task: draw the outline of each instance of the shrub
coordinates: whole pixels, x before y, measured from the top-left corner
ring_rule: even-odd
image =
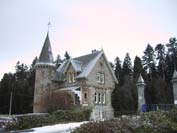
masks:
[[[83,109],[79,110],[77,109],[73,109],[71,110],[67,110],[65,111],[61,110],[54,112],[50,114],[40,115],[25,115],[19,116],[13,119],[13,122],[8,123],[8,124],[6,128],[8,130],[19,130],[32,128],[36,127],[40,127],[42,126],[55,124],[62,123],[71,122],[88,121],[90,116],[91,110],[87,109]]]
[[[89,132],[96,133],[139,133],[177,133],[177,117],[176,119],[177,113],[177,109],[174,109],[167,112],[168,111],[154,111],[142,114],[141,116],[127,116],[125,115],[117,118],[117,119],[110,121],[98,122],[88,123],[83,125],[79,128],[72,132],[75,133],[91,133]]]

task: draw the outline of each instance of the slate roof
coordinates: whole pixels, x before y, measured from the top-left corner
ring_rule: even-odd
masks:
[[[70,63],[71,63],[75,70],[75,71],[81,73],[76,77],[78,78],[82,78],[86,76],[86,73],[89,73],[85,71],[88,70],[89,67],[90,69],[93,62],[93,60],[102,52],[98,51],[96,52],[86,55],[71,59],[65,60],[59,67],[56,71],[56,75],[55,73],[53,80],[58,81],[62,81],[66,80],[64,78],[64,73],[65,73],[67,68]]]
[[[53,63],[53,56],[51,47],[48,32],[47,35],[42,49],[40,55],[39,59],[39,63]]]
[[[103,53],[104,57],[105,56],[103,51],[97,51],[93,52],[93,53],[82,56],[76,58],[65,60],[59,67],[56,71],[56,75],[55,73],[53,80],[58,81],[63,81],[65,80],[65,76],[64,73],[66,72],[69,65],[71,63],[76,72],[78,72],[79,73],[77,77],[75,78],[86,78],[89,74],[96,63]],[[111,72],[116,83],[117,83],[117,80],[112,70],[111,71]],[[111,69],[110,65],[109,64],[108,62],[109,69]],[[107,59],[106,60],[107,62]]]

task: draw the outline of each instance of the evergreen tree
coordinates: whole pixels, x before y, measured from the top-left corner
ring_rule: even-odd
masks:
[[[131,77],[132,71],[132,66],[131,59],[128,52],[127,54],[126,52],[126,55],[124,59],[123,66],[123,74],[126,75],[130,75]]]
[[[0,86],[0,93],[1,91],[0,96],[0,113],[4,114],[5,113],[7,114],[9,110],[10,97],[10,93],[12,90],[14,86],[15,78],[15,76],[13,74],[9,73],[5,73],[1,81]]]
[[[153,66],[155,66],[155,61],[154,60],[155,56],[154,51],[151,45],[149,44],[148,44],[144,52],[144,56],[142,58],[144,69],[148,72],[146,73],[150,73],[151,75],[152,71]]]
[[[131,59],[128,53],[127,53],[124,59],[122,71],[121,77],[123,78],[123,83],[119,88],[118,92],[119,96],[119,104],[118,106],[120,111],[135,111],[137,108],[137,90],[135,85],[132,79],[132,66]]]
[[[174,63],[170,55],[167,53],[165,60],[166,67],[165,72],[165,77],[167,78],[165,78],[167,82],[171,82],[173,74],[174,68],[175,68]]]
[[[175,37],[174,38],[170,38],[169,41],[170,42],[166,45],[168,49],[168,53],[171,59],[174,63],[174,67],[176,68],[177,64],[177,41]]]
[[[116,57],[115,59],[114,72],[117,79],[119,83],[115,85],[115,88],[112,94],[112,105],[115,111],[115,116],[117,116],[117,114],[121,109],[121,98],[120,100],[121,95],[120,91],[120,87],[123,83],[122,70],[121,66],[121,62],[119,58],[120,57]]]
[[[134,61],[133,74],[133,78],[135,82],[138,80],[140,74],[143,74],[143,68],[140,57],[136,56]]]
[[[33,102],[34,90],[35,74],[34,65],[36,61],[36,58],[33,62],[29,70],[28,68],[25,64],[18,62],[17,61],[16,67],[15,65],[16,70],[14,74],[8,73],[10,74],[4,74],[0,84],[0,90],[1,94],[0,99],[0,112],[3,113],[7,114],[9,110],[9,105],[10,95],[12,91],[12,112],[13,114],[26,113],[31,113],[33,109]]]
[[[158,68],[157,66],[159,76],[161,76],[163,80],[165,77],[165,58],[166,52],[165,54],[165,49],[164,45],[160,44],[157,44],[157,47],[156,45],[155,50],[157,54],[156,60],[158,61]]]
[[[60,57],[59,53],[55,61],[54,62],[57,68],[59,67],[62,62],[61,55]],[[67,54],[66,56],[68,56]]]
[[[64,57],[65,55],[65,59],[69,59],[70,57],[69,53],[66,51]]]
[[[119,85],[122,85],[123,83],[123,78],[122,71],[121,62],[119,57],[116,57],[115,60],[115,68],[114,72],[117,79],[118,79]]]

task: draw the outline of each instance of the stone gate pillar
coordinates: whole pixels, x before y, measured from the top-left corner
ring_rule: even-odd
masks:
[[[137,82],[136,87],[137,85],[138,95],[138,111],[140,112],[144,111],[142,110],[142,106],[146,107],[144,106],[145,104],[145,99],[144,94],[145,84],[143,79],[141,75],[140,73],[140,75]]]
[[[173,75],[172,80],[173,90],[174,100],[174,104],[177,104],[177,71],[175,69]]]

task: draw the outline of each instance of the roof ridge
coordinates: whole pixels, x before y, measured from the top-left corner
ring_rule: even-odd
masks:
[[[77,60],[79,58],[85,57],[90,55],[97,54],[103,51],[95,51],[97,52],[92,52],[92,53],[80,56],[73,58],[71,59]]]

